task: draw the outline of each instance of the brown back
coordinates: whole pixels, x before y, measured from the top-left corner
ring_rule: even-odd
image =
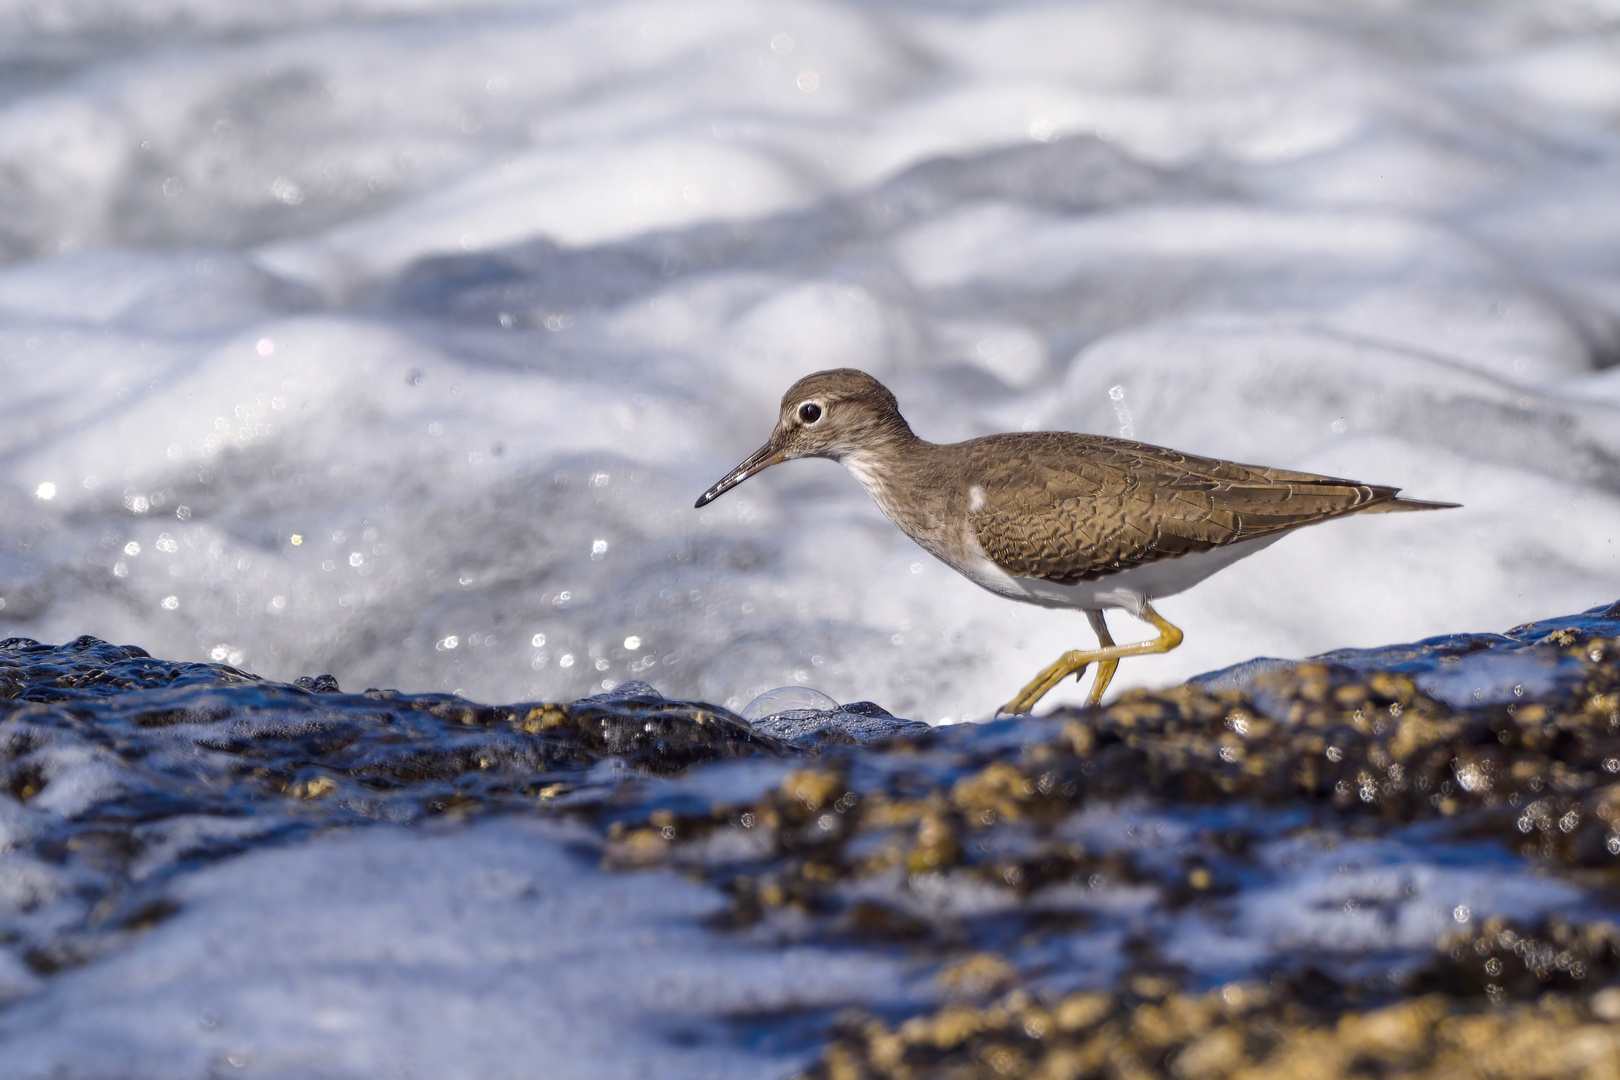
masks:
[[[1425,509],[1443,506],[1396,499],[1397,489],[1311,474],[1232,463],[1130,441],[1076,433],[1046,432],[989,436],[953,447],[968,458],[968,472],[984,493],[984,502],[971,522],[984,554],[1010,574],[1071,585],[1151,562],[1270,535],[1394,502],[1388,509]]]

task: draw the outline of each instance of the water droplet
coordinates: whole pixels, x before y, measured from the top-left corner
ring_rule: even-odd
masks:
[[[788,712],[836,710],[839,706],[835,700],[820,691],[804,686],[786,686],[770,690],[757,696],[744,707],[739,714],[745,719],[753,721]]]

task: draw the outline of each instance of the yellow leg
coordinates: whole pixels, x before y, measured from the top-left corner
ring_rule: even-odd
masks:
[[[1105,676],[1111,680],[1113,669],[1104,666],[1111,664],[1117,667],[1117,661],[1123,657],[1167,652],[1178,646],[1183,640],[1182,632],[1159,615],[1150,605],[1144,604],[1141,617],[1153,624],[1160,632],[1157,639],[1123,646],[1108,644],[1091,651],[1078,650],[1067,653],[1040,673],[1010,702],[997,711],[1013,714],[1028,714],[1037,702],[1066,677],[1081,672],[1092,662],[1099,665],[1099,682],[1106,688]],[[1093,703],[1100,698],[1100,690],[1093,689]]]
[[[1099,704],[1117,669],[1119,660],[1114,659],[1099,661],[1093,686],[1087,701],[1088,706]],[[1099,645],[1105,648],[1112,647],[1116,644],[1109,633],[1102,610],[1087,610],[1088,619],[1099,641]]]

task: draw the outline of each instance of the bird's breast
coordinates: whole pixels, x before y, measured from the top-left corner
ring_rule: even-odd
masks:
[[[909,482],[914,478],[896,477],[894,465],[863,454],[848,454],[840,461],[869,494],[882,513],[908,536],[933,554],[959,569],[957,562],[947,554],[952,545],[950,493],[933,484]]]

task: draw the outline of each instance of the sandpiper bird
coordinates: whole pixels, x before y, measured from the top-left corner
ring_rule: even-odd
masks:
[[[1098,649],[1070,651],[1040,673],[1000,712],[1025,713],[1067,676],[1098,664],[1088,703],[1098,704],[1122,657],[1170,651],[1183,641],[1183,633],[1152,609],[1151,600],[1177,593],[1300,527],[1351,514],[1444,509],[1458,504],[1400,499],[1395,488],[1202,457],[1124,439],[1068,432],[1010,433],[939,445],[918,438],[902,417],[893,394],[872,376],[853,368],[807,375],[787,390],[770,440],[698,498],[700,508],[764,468],[795,458],[822,457],[839,461],[857,478],[887,517],[923,548],[975,583],[1002,596],[1047,607],[1084,609],[1099,640]],[[1120,646],[1110,637],[1103,612],[1126,609],[1160,631],[1154,640]]]

